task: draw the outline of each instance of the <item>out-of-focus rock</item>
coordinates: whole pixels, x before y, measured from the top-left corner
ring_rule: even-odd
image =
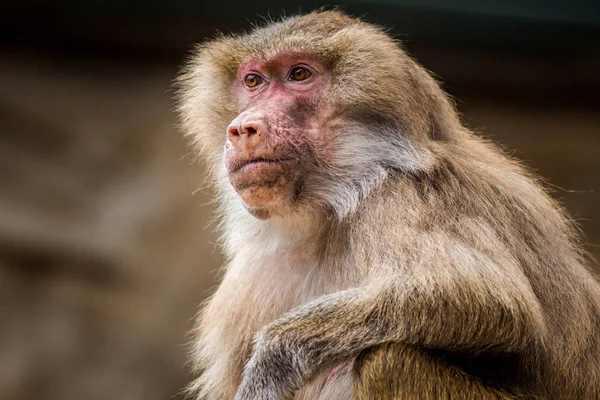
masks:
[[[15,55],[0,62],[0,322],[0,398],[7,400],[48,399],[153,400],[174,398],[189,380],[186,369],[187,330],[221,260],[215,249],[208,195],[202,189],[202,169],[194,163],[174,123],[170,87],[176,69],[54,59],[49,60]]]

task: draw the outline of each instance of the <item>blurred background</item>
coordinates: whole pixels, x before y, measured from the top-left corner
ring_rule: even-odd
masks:
[[[160,400],[181,398],[180,391],[190,379],[186,364],[186,342],[199,304],[215,284],[215,272],[222,260],[215,242],[209,191],[202,189],[203,171],[186,148],[174,116],[172,82],[192,45],[219,32],[241,31],[264,17],[308,11],[328,3],[317,1],[252,2],[184,0],[1,1],[0,8],[0,400]],[[365,0],[339,3],[349,13],[386,26],[424,66],[439,76],[448,92],[455,97],[466,124],[502,144],[547,179],[547,185],[579,223],[587,237],[587,250],[598,258],[600,252],[600,1],[567,1]]]

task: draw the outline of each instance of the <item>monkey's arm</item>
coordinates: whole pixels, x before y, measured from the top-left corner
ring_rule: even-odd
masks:
[[[262,330],[256,338],[253,355],[247,364],[241,385],[235,400],[263,399],[261,400],[287,399],[321,369],[352,358],[364,349],[387,342],[399,342],[433,348],[468,351],[473,354],[490,349],[501,351],[519,351],[528,341],[542,339],[544,322],[540,308],[526,278],[518,267],[501,266],[484,254],[463,249],[453,249],[446,260],[437,259],[438,265],[420,265],[393,281],[379,282],[321,297],[288,313]]]

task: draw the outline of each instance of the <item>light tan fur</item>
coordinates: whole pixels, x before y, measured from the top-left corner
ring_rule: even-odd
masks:
[[[318,12],[263,26],[246,35],[224,37],[200,46],[182,75],[179,108],[185,133],[206,160],[220,205],[221,241],[227,260],[222,283],[204,308],[199,321],[194,359],[200,375],[190,389],[199,397],[211,400],[252,398],[312,400],[361,399],[492,399],[507,398],[586,399],[600,398],[600,288],[586,267],[572,224],[532,175],[492,144],[476,136],[461,124],[454,108],[436,82],[380,29],[337,12]],[[312,171],[294,213],[260,220],[250,214],[228,180],[223,157],[227,126],[240,111],[232,91],[237,66],[252,55],[267,58],[292,48],[310,51],[335,66],[327,104],[341,113],[331,140],[334,151]],[[327,383],[333,367],[346,366]]]

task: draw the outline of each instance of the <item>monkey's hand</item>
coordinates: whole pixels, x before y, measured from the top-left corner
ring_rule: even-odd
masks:
[[[241,383],[234,400],[283,400],[292,398],[295,391],[305,385],[315,373],[353,358],[357,351],[386,339],[384,335],[375,334],[372,341],[365,337],[364,323],[351,324],[362,319],[362,313],[369,309],[365,304],[372,304],[366,288],[358,288],[323,296],[291,311],[278,320],[266,326],[257,336],[255,340],[253,353],[246,365]],[[344,338],[361,337],[361,346],[356,347],[353,342],[346,342]]]
[[[264,338],[260,334],[255,343],[255,351],[250,359],[247,363],[244,372],[242,382],[238,389],[237,393],[234,400],[280,400],[287,399],[292,397],[295,385],[290,382],[285,370],[280,368],[287,364],[291,364],[292,360],[288,359],[288,355],[283,354],[283,348],[278,348],[272,343],[268,343],[268,339]]]
[[[301,386],[299,376],[293,372],[301,369],[298,358],[293,355],[291,343],[285,343],[282,337],[272,333],[268,326],[257,335],[254,345],[254,352],[245,367],[242,381],[234,400],[284,400],[292,397],[295,389]]]

